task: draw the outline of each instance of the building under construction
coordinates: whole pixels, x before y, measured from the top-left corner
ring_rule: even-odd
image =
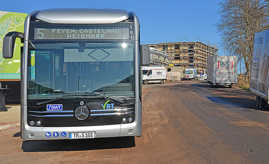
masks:
[[[159,50],[163,51],[168,54],[169,62],[169,66],[173,69],[177,70],[178,69],[192,68],[196,68],[198,73],[202,73],[206,72],[207,68],[207,60],[208,56],[212,55],[216,55],[218,50],[216,47],[207,45],[201,42],[175,42],[171,43],[168,43],[150,44],[147,46],[155,48]]]
[[[168,56],[165,52],[155,48],[150,47],[146,45],[143,45],[139,48],[141,48],[142,58],[142,63],[140,63],[144,66],[149,66],[153,65],[162,66],[168,67],[169,63]]]

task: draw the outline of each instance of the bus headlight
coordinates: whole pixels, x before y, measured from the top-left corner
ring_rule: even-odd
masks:
[[[36,123],[37,126],[40,126],[41,125],[41,121],[39,119]]]
[[[131,117],[130,118],[129,116],[128,121],[130,124],[133,120],[133,118]]]
[[[34,126],[35,124],[35,122],[33,121],[31,121],[29,122],[30,126]]]

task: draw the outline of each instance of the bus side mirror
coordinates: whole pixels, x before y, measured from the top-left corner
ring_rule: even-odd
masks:
[[[3,41],[3,57],[6,58],[12,58],[13,56],[14,47],[16,39],[16,38],[20,38],[22,41],[23,43],[24,35],[25,34],[18,32],[10,32],[6,34]]]

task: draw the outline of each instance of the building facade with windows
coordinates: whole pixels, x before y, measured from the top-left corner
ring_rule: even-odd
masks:
[[[168,56],[165,52],[155,48],[147,46],[148,45],[143,45],[141,46],[142,58],[142,65],[146,66],[150,66],[154,65],[159,66],[163,66],[167,67],[169,64]]]
[[[165,52],[168,56],[169,61],[169,65],[171,68],[176,70],[179,69],[183,70],[187,68],[196,68],[198,73],[202,73],[206,72],[207,68],[207,60],[208,56],[214,55],[218,55],[217,54],[218,49],[216,47],[205,44],[201,42],[174,42],[172,43],[166,43],[152,44],[148,44],[148,46],[159,50]]]

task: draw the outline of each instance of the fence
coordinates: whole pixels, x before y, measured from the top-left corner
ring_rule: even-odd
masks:
[[[182,77],[182,73],[180,72],[168,72],[167,75],[167,80],[170,81],[180,81]]]

